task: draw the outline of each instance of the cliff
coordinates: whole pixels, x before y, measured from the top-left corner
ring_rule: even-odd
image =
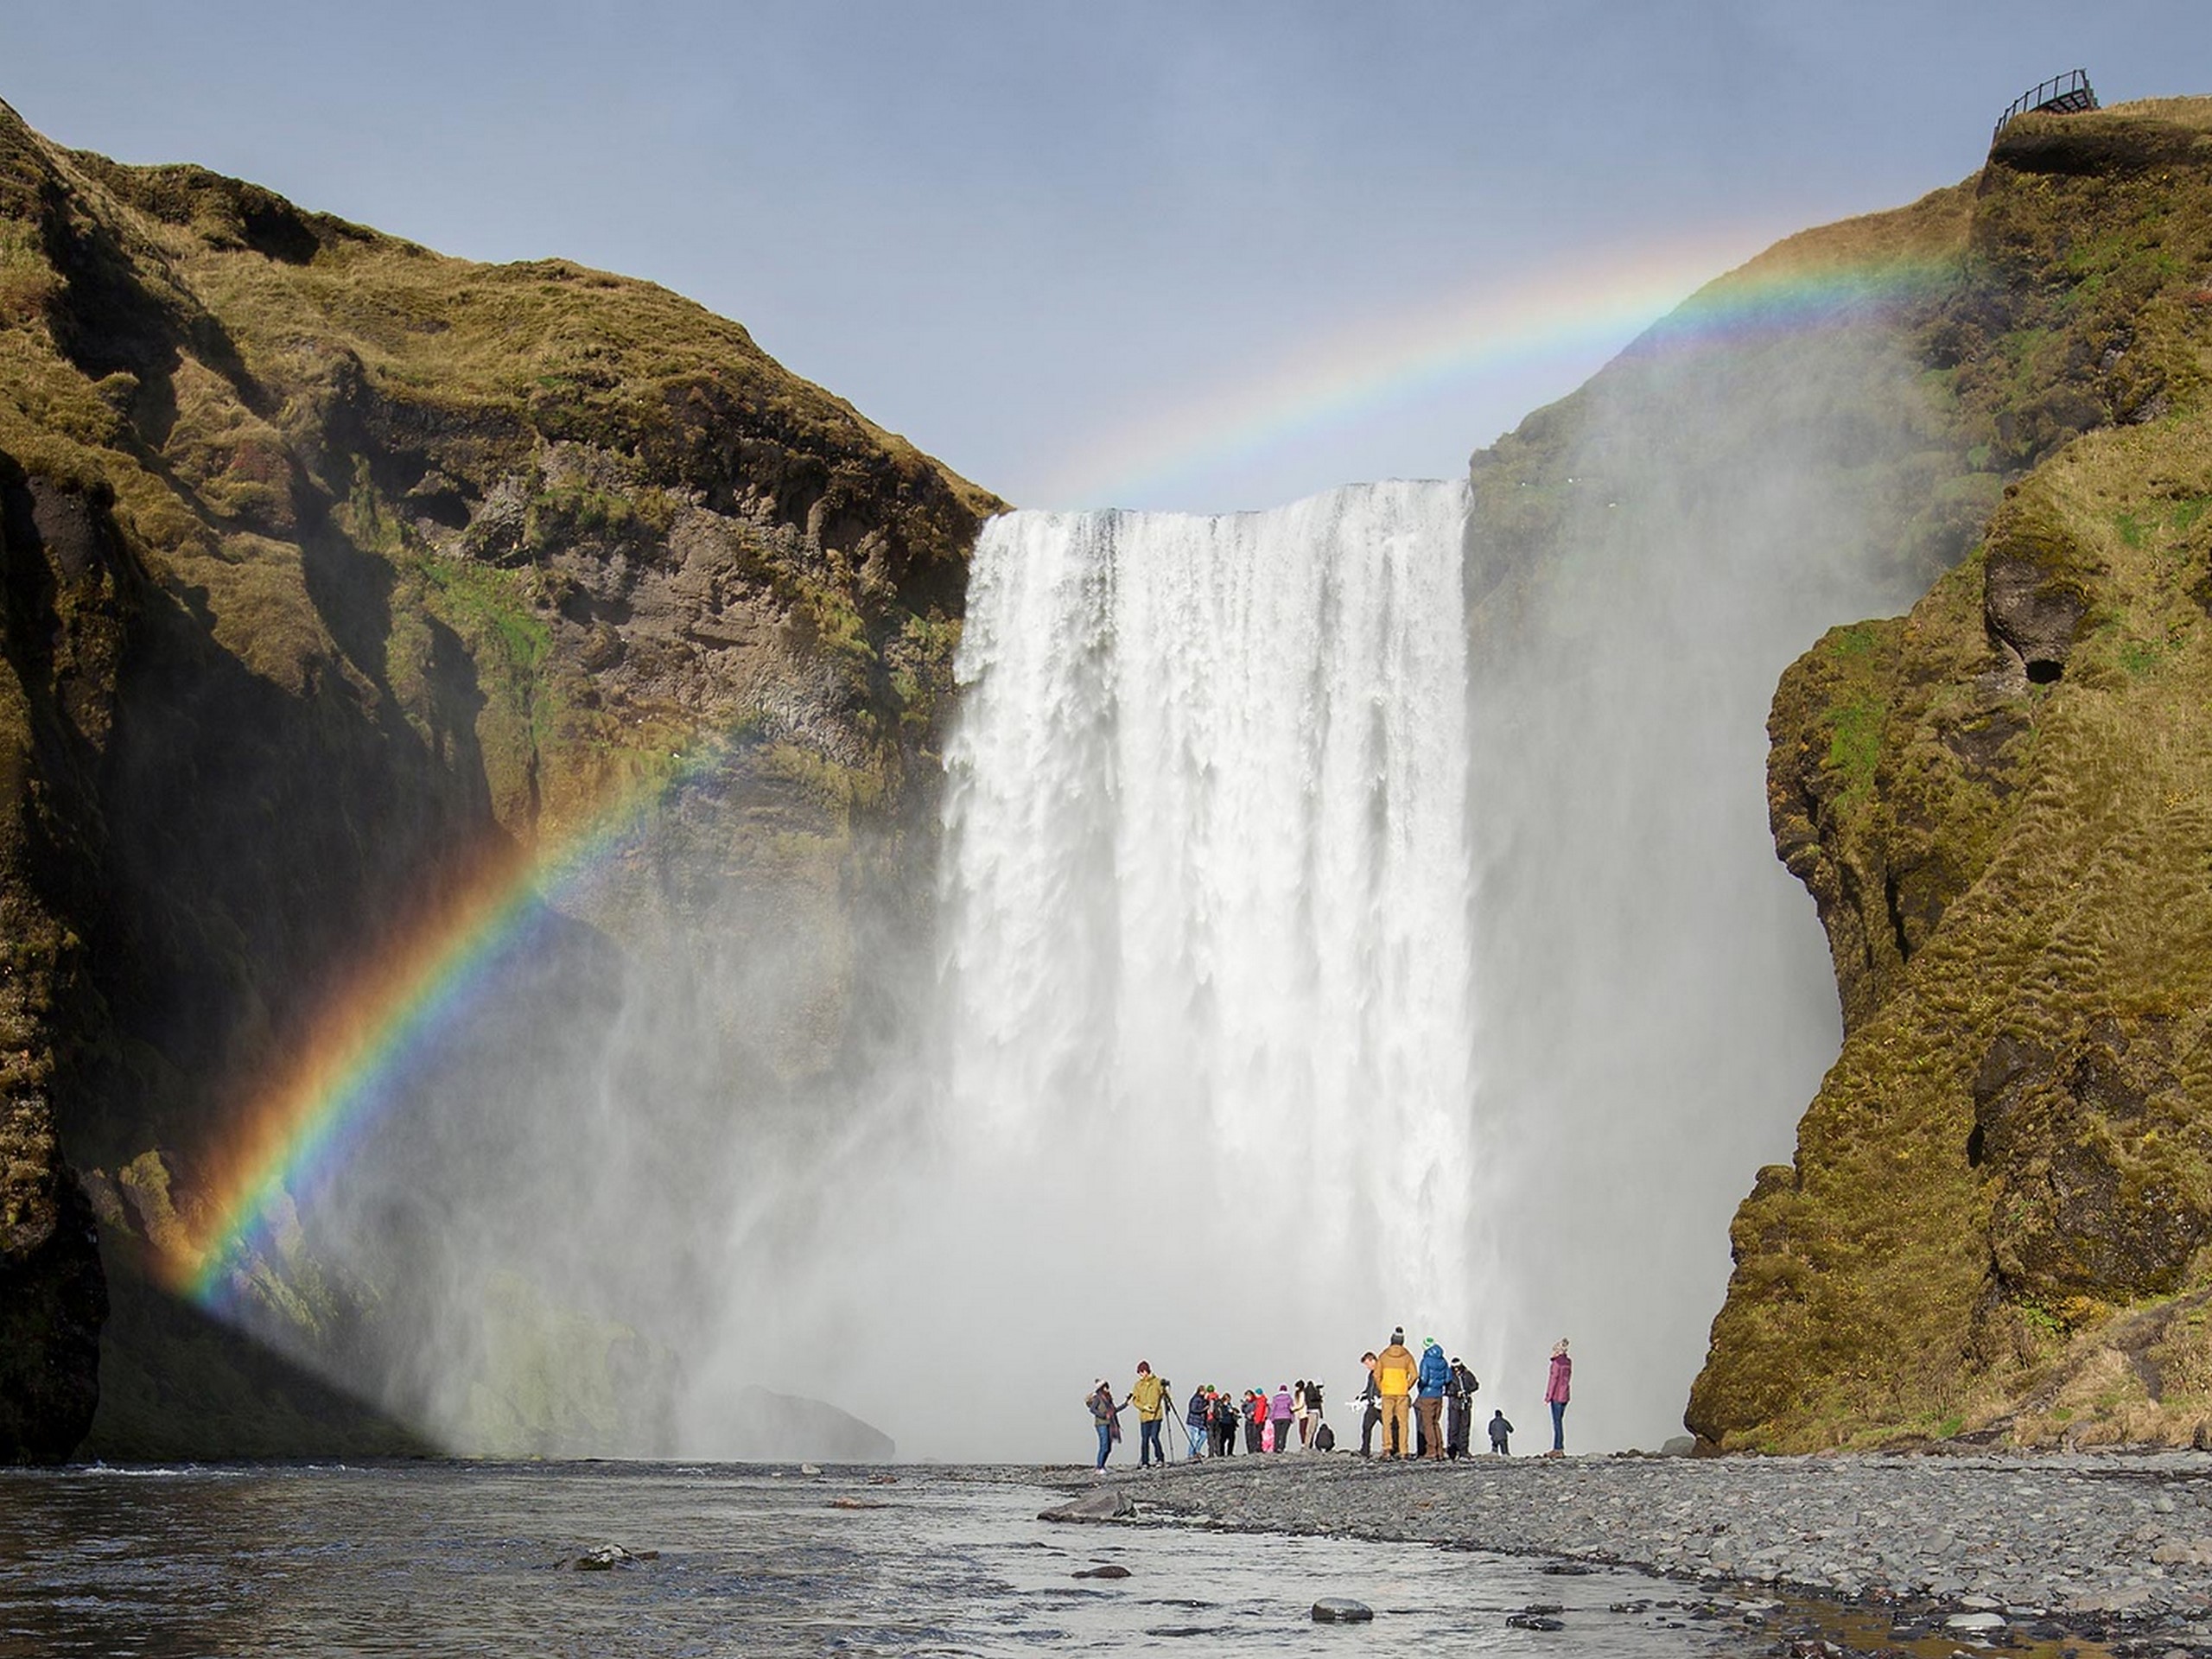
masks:
[[[834,1071],[866,1024],[878,940],[857,938],[841,896],[865,888],[898,925],[926,891],[928,799],[970,543],[995,500],[767,358],[741,327],[656,287],[552,260],[493,267],[450,259],[193,167],[128,167],[48,143],[0,105],[0,545],[6,572],[0,688],[0,910],[6,929],[0,1129],[0,1457],[56,1457],[79,1443],[104,1386],[99,1450],[213,1452],[405,1444],[405,1438],[198,1316],[155,1284],[153,1254],[207,1201],[198,1172],[256,1082],[280,1069],[348,973],[489,866],[560,843],[615,798],[669,779],[677,754],[711,742],[715,777],[664,815],[796,944],[729,1042],[772,1084]],[[577,918],[571,965],[662,918],[710,925],[715,904],[641,871]],[[265,1313],[307,1324],[343,1370],[346,1330],[374,1317],[376,1291],[299,1273]],[[93,1211],[117,1305],[98,1384],[92,1354],[104,1313]]]
[[[1763,1170],[1732,1228],[1734,1269],[1685,1421],[1711,1446],[1791,1450],[1960,1436],[2022,1443],[2201,1440],[2212,1427],[2212,427],[2204,391],[2212,358],[2212,99],[2017,120],[1999,136],[1977,181],[1958,283],[1928,310],[1916,337],[1929,372],[2019,462],[1969,550],[1903,618],[1834,629],[1786,672],[1772,704],[1768,796],[1777,849],[1815,898],[1830,943],[1845,1020],[1844,1047],[1800,1124],[1794,1162]]]

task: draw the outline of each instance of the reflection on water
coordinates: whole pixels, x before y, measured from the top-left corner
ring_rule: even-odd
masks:
[[[1059,1528],[1035,1519],[1052,1493],[951,1471],[901,1470],[894,1484],[863,1471],[816,1478],[719,1465],[423,1464],[356,1467],[268,1465],[0,1472],[0,1656],[550,1655],[993,1655],[1049,1651],[1315,1654],[1418,1641],[1425,1655],[1617,1655],[1640,1659],[1760,1650],[1770,1637],[1686,1624],[1650,1602],[1664,1586],[1624,1573],[1556,1578],[1530,1561],[1420,1547],[1141,1527]],[[1371,1627],[1315,1626],[1308,1610],[1323,1595],[1352,1596],[1376,1610]],[[567,1563],[605,1543],[659,1556],[609,1572],[575,1572]],[[1510,1628],[1505,1618],[1540,1601],[1562,1606],[1563,1634]],[[1128,1567],[1126,1580],[1076,1580],[1097,1563]]]

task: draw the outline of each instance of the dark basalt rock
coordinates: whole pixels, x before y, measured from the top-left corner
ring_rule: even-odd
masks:
[[[1125,1518],[1135,1513],[1135,1503],[1126,1493],[1116,1490],[1090,1492],[1069,1503],[1039,1512],[1039,1520],[1054,1522],[1103,1522]]]

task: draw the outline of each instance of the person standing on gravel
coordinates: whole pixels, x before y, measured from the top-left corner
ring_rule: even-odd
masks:
[[[1295,1409],[1294,1396],[1287,1383],[1281,1383],[1270,1403],[1269,1416],[1274,1435],[1273,1449],[1278,1452],[1285,1452],[1289,1445]]]
[[[1164,1382],[1154,1375],[1147,1362],[1139,1361],[1136,1378],[1124,1403],[1136,1407],[1139,1419],[1141,1467],[1149,1467],[1155,1459],[1163,1468],[1167,1459],[1160,1438],[1167,1400],[1167,1389]]]
[[[1491,1449],[1493,1455],[1509,1456],[1509,1436],[1513,1432],[1513,1427],[1500,1408],[1496,1410],[1488,1426]]]
[[[1441,1347],[1433,1338],[1426,1338],[1419,1363],[1417,1408],[1419,1412],[1423,1458],[1428,1460],[1444,1460],[1446,1455],[1441,1421],[1445,1395],[1451,1381],[1451,1367]]]
[[[1563,1421],[1571,1391],[1571,1363],[1567,1339],[1562,1338],[1554,1346],[1550,1358],[1548,1380],[1544,1397],[1550,1408],[1554,1430],[1554,1444],[1546,1457],[1564,1456]]]
[[[1357,1398],[1362,1408],[1362,1422],[1359,1455],[1363,1458],[1372,1457],[1372,1435],[1382,1419],[1377,1377],[1377,1357],[1374,1351],[1368,1351],[1360,1357],[1365,1373],[1364,1382]]]
[[[1446,1449],[1448,1457],[1455,1460],[1468,1457],[1473,1395],[1479,1389],[1478,1381],[1462,1359],[1454,1357],[1450,1363],[1450,1380],[1446,1389],[1448,1414]]]
[[[1402,1327],[1394,1329],[1391,1342],[1377,1357],[1376,1372],[1383,1422],[1383,1456],[1402,1459],[1411,1456],[1408,1436],[1408,1398],[1412,1390],[1416,1368],[1415,1358],[1405,1344]]]
[[[1113,1445],[1120,1437],[1119,1412],[1125,1408],[1115,1404],[1109,1383],[1101,1378],[1086,1402],[1092,1411],[1097,1439],[1096,1470],[1103,1471]]]
[[[1205,1451],[1211,1426],[1213,1395],[1211,1385],[1201,1385],[1189,1399],[1185,1418],[1190,1458],[1196,1460]]]

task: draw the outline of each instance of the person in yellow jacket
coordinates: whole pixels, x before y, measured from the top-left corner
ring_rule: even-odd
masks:
[[[1382,1415],[1384,1457],[1410,1458],[1408,1399],[1417,1376],[1417,1360],[1405,1344],[1402,1328],[1394,1329],[1391,1344],[1377,1356],[1375,1372]]]
[[[1169,1393],[1167,1383],[1153,1374],[1147,1361],[1139,1361],[1136,1378],[1127,1397],[1127,1403],[1136,1408],[1140,1422],[1141,1467],[1149,1466],[1155,1458],[1163,1467],[1167,1460],[1160,1438]]]

